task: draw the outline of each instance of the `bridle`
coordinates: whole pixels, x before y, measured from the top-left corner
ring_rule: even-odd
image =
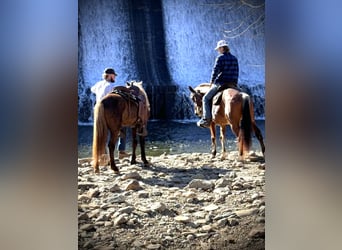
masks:
[[[201,91],[196,91],[196,92],[191,94],[191,100],[194,102],[195,106],[195,112],[197,116],[198,114],[198,116],[202,114],[202,101],[204,94],[204,93],[199,92]]]

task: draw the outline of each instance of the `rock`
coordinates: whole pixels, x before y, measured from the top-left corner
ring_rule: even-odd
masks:
[[[195,192],[189,191],[187,191],[183,193],[183,196],[186,198],[196,198],[197,194]]]
[[[118,184],[114,184],[113,186],[109,188],[109,191],[112,192],[120,192],[121,190]]]
[[[135,208],[139,211],[146,213],[150,213],[152,210],[150,208],[143,206],[138,206]]]
[[[232,170],[233,161],[221,161],[217,158],[209,160],[210,154],[197,153],[189,154],[182,154],[168,155],[164,157],[151,157],[150,162],[154,163],[153,168],[145,168],[135,165],[131,166],[129,161],[120,161],[120,167],[123,176],[113,175],[110,168],[101,168],[101,176],[94,175],[91,167],[78,167],[78,209],[79,229],[78,236],[79,246],[83,249],[119,249],[122,245],[122,249],[168,249],[173,247],[179,249],[204,249],[219,246],[215,243],[221,242],[227,246],[237,249],[243,249],[242,235],[258,240],[263,237],[265,229],[258,229],[258,226],[265,227],[265,172],[257,167],[264,162],[244,162],[244,167]],[[131,183],[136,184],[138,190],[127,188]],[[238,151],[232,151],[233,155],[238,159]],[[177,166],[173,163],[177,161]]]
[[[92,198],[97,197],[100,193],[98,189],[97,188],[95,189],[91,189],[87,192],[87,196],[90,198]]]
[[[82,231],[89,231],[94,229],[94,225],[92,224],[86,224],[82,225],[79,229]]]
[[[127,219],[125,214],[122,214],[120,215],[116,218],[114,220],[114,226],[117,226],[123,224],[127,222]]]
[[[78,220],[87,220],[89,218],[86,212],[83,212],[85,213],[81,213],[78,217]]]
[[[104,226],[106,227],[110,227],[114,224],[110,221],[105,221]]]
[[[259,209],[259,213],[261,216],[265,216],[265,206],[260,206]]]
[[[98,214],[102,211],[99,209],[95,209],[93,210],[88,214],[89,218],[93,218],[98,216]]]
[[[206,217],[206,213],[202,211],[198,211],[194,213],[193,212],[193,216],[197,217],[198,218],[205,218]]]
[[[97,227],[100,227],[104,225],[104,221],[98,221],[93,224]]]
[[[211,204],[203,208],[205,211],[213,211],[219,208],[218,206],[214,204]]]
[[[249,232],[248,237],[253,238],[265,238],[265,231],[264,227],[258,227],[254,228]]]
[[[254,200],[260,197],[259,194],[260,193],[254,193],[251,197],[252,200]]]
[[[244,165],[244,163],[240,161],[234,161],[232,165],[234,167],[238,168],[242,168]]]
[[[231,192],[228,186],[224,187],[215,188],[213,191],[213,193],[218,194],[223,196],[227,196],[227,195],[231,194]]]
[[[117,210],[117,213],[122,214],[124,213],[129,214],[134,210],[134,207],[130,206],[126,207],[124,207]]]
[[[149,193],[143,190],[139,190],[141,191],[138,191],[138,198],[148,198],[149,197]]]
[[[249,189],[253,187],[253,185],[251,184],[246,182],[246,183],[243,184],[243,188],[245,189]]]
[[[224,219],[219,219],[221,220],[217,221],[216,226],[219,227],[223,227],[227,225],[228,221],[226,218],[222,218]]]
[[[143,188],[141,187],[139,182],[135,180],[133,180],[129,182],[124,189],[127,191],[131,190],[138,191],[136,190],[140,190]]]
[[[152,194],[152,196],[162,196],[162,192],[158,191],[153,191]]]
[[[161,247],[161,245],[159,244],[150,244],[145,247],[148,249],[160,249]]]
[[[219,220],[223,218],[227,218],[231,216],[232,215],[234,214],[231,212],[223,212],[225,213],[221,213],[214,217],[213,219],[215,220]],[[234,215],[235,217],[235,214]]]
[[[139,248],[139,249],[144,246],[144,243],[143,242],[139,240],[135,240],[132,244],[133,246]]]
[[[83,194],[78,196],[78,201],[79,201],[83,203],[89,203],[91,199],[87,196],[89,195]]]
[[[81,165],[85,163],[90,164],[92,162],[92,158],[79,158],[78,161],[78,165]]]
[[[205,180],[195,179],[194,179],[185,187],[190,188],[201,189],[205,190],[209,190],[213,189],[214,185],[213,182]]]
[[[195,236],[193,234],[189,234],[188,236],[187,234],[187,238],[186,236],[187,240],[191,241],[191,240],[195,239]]]
[[[91,248],[95,245],[93,245],[93,240],[88,240],[83,246],[83,248]]]
[[[209,223],[208,222],[208,220],[204,219],[199,219],[193,222],[197,225],[201,225]]]
[[[264,225],[265,221],[265,218],[263,217],[257,217],[256,220],[257,223],[263,223]]]
[[[208,232],[213,230],[211,225],[206,225],[202,226],[202,228],[200,230],[200,232]]]
[[[180,222],[189,222],[190,221],[190,217],[184,215],[181,215],[174,217],[174,220]]]
[[[231,183],[231,181],[227,179],[223,178],[221,178],[216,181],[215,182],[215,188],[225,187],[230,185]]]
[[[217,195],[216,197],[215,195],[214,203],[224,203],[225,201],[226,195]]]
[[[228,219],[228,225],[231,226],[237,226],[239,224],[238,220],[234,219]]]
[[[107,215],[103,214],[99,215],[101,216],[98,216],[96,220],[95,221],[95,222],[102,221],[107,221],[108,219]]]
[[[166,207],[165,204],[158,202],[155,203],[151,205],[151,210],[159,212],[161,212],[165,211]]]
[[[96,187],[96,184],[89,182],[79,182],[78,185],[78,189],[83,189],[83,190]]]
[[[265,170],[265,163],[261,164],[259,164],[258,167],[258,169],[263,170]]]
[[[258,212],[258,209],[245,209],[247,210],[243,210],[235,211],[235,213],[236,215],[241,218],[242,217],[244,217],[255,214]]]
[[[121,179],[123,180],[132,179],[141,180],[142,178],[140,174],[136,172],[132,172],[128,173],[122,176]]]
[[[232,179],[236,178],[237,176],[237,175],[235,171],[231,171],[229,174],[229,178]]]
[[[108,198],[107,198],[106,202],[110,204],[113,203],[120,203],[125,202],[125,198],[126,199],[124,195],[119,195],[117,194],[112,196]]]
[[[243,183],[240,183],[242,182],[238,180],[232,183],[232,189],[235,190],[239,190],[243,189]]]

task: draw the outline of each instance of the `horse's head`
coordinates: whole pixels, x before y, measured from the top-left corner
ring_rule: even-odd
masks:
[[[189,90],[191,91],[190,97],[194,104],[194,111],[197,116],[201,117],[203,112],[202,101],[204,94],[200,90],[196,90],[189,86]]]

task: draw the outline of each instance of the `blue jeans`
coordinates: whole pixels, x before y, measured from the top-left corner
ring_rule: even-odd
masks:
[[[212,84],[211,88],[209,90],[203,97],[202,104],[203,102],[203,116],[201,116],[205,119],[212,119],[212,100],[216,93],[217,93],[220,86],[219,84]]]
[[[126,128],[122,128],[120,132],[120,136],[118,140],[118,150],[121,151],[125,151],[126,147]]]

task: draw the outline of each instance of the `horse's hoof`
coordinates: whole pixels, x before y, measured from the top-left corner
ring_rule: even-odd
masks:
[[[118,171],[115,171],[114,169],[114,174],[115,174],[119,175],[120,173],[119,169]]]
[[[244,163],[245,161],[244,157],[243,156],[239,156],[237,160],[239,162],[240,162]]]
[[[150,167],[152,165],[150,163],[146,161],[145,163],[144,161],[144,167]]]
[[[133,165],[138,163],[135,161],[131,161],[130,164]]]

